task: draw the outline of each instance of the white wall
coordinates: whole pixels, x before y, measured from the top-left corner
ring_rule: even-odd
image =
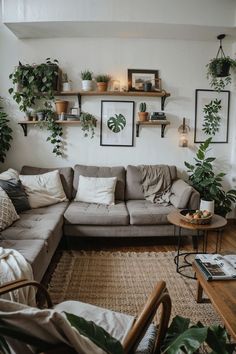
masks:
[[[184,160],[191,161],[196,147],[193,143],[193,139],[195,100],[195,89],[209,88],[205,75],[206,71],[205,65],[217,52],[218,42],[164,40],[158,39],[69,38],[18,40],[5,26],[1,25],[0,30],[0,93],[6,100],[6,107],[14,133],[14,139],[5,164],[1,169],[11,166],[19,169],[25,164],[39,166],[72,166],[77,163],[101,165],[153,164],[160,163],[175,164],[180,170],[184,170]],[[160,138],[160,127],[141,128],[140,138],[135,138],[134,147],[100,147],[100,126],[99,121],[94,140],[84,138],[79,126],[65,127],[64,132],[67,158],[56,157],[51,153],[52,145],[46,141],[46,133],[34,127],[29,128],[28,137],[24,137],[22,129],[16,122],[23,118],[16,104],[8,94],[8,90],[11,85],[8,77],[19,60],[24,63],[41,63],[46,57],[57,58],[62,68],[67,71],[75,89],[80,87],[80,71],[88,67],[95,73],[108,73],[125,84],[127,80],[127,68],[159,69],[164,89],[171,93],[171,97],[166,100],[166,114],[171,124],[166,130],[165,138]],[[236,161],[235,156],[235,92],[231,91],[230,129],[229,144],[213,144],[211,154],[216,155],[220,164],[229,174],[226,183],[231,183],[232,176],[235,172]],[[192,147],[188,149],[178,148],[178,137],[177,128],[181,124],[183,116],[187,118],[187,122],[191,128],[190,140]],[[83,97],[83,110],[91,112],[100,120],[101,97]],[[146,99],[149,111],[160,111],[160,99]],[[231,46],[227,41],[224,47],[226,53],[231,54]],[[135,99],[136,107],[143,99]]]

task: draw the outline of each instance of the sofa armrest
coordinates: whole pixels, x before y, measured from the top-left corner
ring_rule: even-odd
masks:
[[[188,209],[190,209],[194,210],[199,209],[200,203],[200,194],[197,190],[192,187],[193,190],[190,196],[187,206]]]

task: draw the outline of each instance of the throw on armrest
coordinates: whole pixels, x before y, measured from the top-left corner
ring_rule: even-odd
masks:
[[[196,203],[189,203],[192,193],[195,191],[194,188],[187,183],[183,180],[182,179],[178,179],[173,182],[173,183],[171,187],[171,192],[170,201],[175,207],[180,209],[187,208],[187,207],[192,208],[192,204],[196,205],[194,204]]]

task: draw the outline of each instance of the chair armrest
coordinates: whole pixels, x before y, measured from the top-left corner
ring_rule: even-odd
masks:
[[[20,280],[16,280],[0,285],[0,296],[4,294],[15,290],[20,288],[28,286],[32,286],[36,287],[39,292],[43,293],[43,294],[45,297],[47,302],[48,308],[52,308],[53,306],[50,296],[45,287],[41,284],[36,281],[34,281],[23,279],[18,279]]]
[[[150,295],[143,309],[129,332],[124,340],[123,344],[125,353],[130,353],[134,351],[145,334],[147,329],[152,321],[157,311],[158,307],[162,304],[162,308],[157,338],[156,337],[154,352],[160,350],[160,347],[165,336],[169,321],[171,312],[171,300],[166,288],[166,284],[163,280],[157,283],[157,284]]]

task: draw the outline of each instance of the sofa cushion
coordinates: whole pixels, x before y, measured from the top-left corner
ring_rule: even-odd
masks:
[[[53,235],[58,233],[62,227],[63,221],[63,215],[68,203],[64,202],[62,203],[43,208],[33,209],[24,212],[20,214],[20,219],[15,222],[12,226],[4,230],[1,234],[1,238],[4,239],[15,240],[19,239],[24,240],[34,240],[39,239],[47,241]]]
[[[193,190],[193,188],[188,184],[184,181],[180,179],[178,179],[172,183],[171,192],[172,193],[170,197],[170,202],[177,208],[186,208],[191,194]]]
[[[0,231],[1,231],[8,227],[15,221],[18,219],[19,219],[19,217],[11,200],[8,196],[6,192],[0,187]]]
[[[148,225],[165,224],[169,224],[167,217],[168,214],[176,209],[173,205],[167,206],[163,206],[156,204],[151,203],[150,201],[144,200],[129,200],[126,205],[130,215],[130,224],[133,225]]]
[[[126,179],[126,190],[125,199],[128,200],[138,200],[145,199],[144,196],[142,185],[142,176],[138,166],[129,165],[127,166]],[[177,176],[177,173],[176,166],[168,166],[170,167],[171,179],[175,180]]]
[[[105,178],[89,177],[85,177],[81,175],[79,177],[79,181],[77,193],[74,201],[79,201],[83,202],[103,204],[110,205],[115,205],[115,200],[114,196],[117,179],[116,177]]]
[[[115,199],[118,200],[124,200],[125,188],[125,181],[126,175],[125,168],[121,166],[111,167],[85,166],[87,165],[75,165],[74,170],[73,191],[73,197],[75,197],[77,191],[79,176],[81,175],[87,177],[117,177],[117,181],[115,193]]]
[[[20,252],[29,263],[32,267],[33,272],[34,276],[34,279],[40,281],[42,277],[42,276],[46,269],[44,269],[45,260],[45,256],[47,253],[47,249],[43,240],[35,239],[33,242],[33,244],[27,240],[0,240],[0,246],[4,248],[18,250],[16,251]]]
[[[66,195],[69,200],[72,199],[72,192],[73,174],[73,170],[71,167],[51,168],[42,168],[27,166],[23,166],[21,172],[22,175],[35,175],[42,174],[56,170],[60,171],[59,172],[64,191]]]
[[[117,201],[115,205],[94,204],[90,203],[78,202],[72,202],[67,209],[64,215],[66,225],[67,224],[73,224],[96,225],[129,225],[129,217],[127,209],[125,203],[122,201]]]

